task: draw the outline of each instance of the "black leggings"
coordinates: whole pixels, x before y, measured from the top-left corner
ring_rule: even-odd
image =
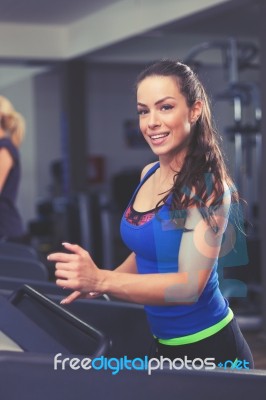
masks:
[[[192,360],[196,358],[200,358],[203,360],[206,358],[215,358],[216,365],[223,363],[228,360],[235,361],[236,357],[239,360],[248,362],[246,364],[250,369],[254,368],[254,361],[249,347],[239,328],[238,323],[234,317],[233,320],[221,330],[215,334],[207,338],[191,344],[171,346],[172,345],[164,345],[155,340],[155,348],[150,356],[157,358],[161,356],[168,358],[172,360],[179,358],[184,359],[185,356]]]

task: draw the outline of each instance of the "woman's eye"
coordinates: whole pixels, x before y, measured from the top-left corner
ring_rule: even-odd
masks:
[[[164,105],[160,108],[163,110],[168,110],[173,109],[173,106],[171,105],[166,104],[168,105]]]
[[[147,113],[148,111],[144,109],[138,109],[137,112],[138,115],[143,115]]]

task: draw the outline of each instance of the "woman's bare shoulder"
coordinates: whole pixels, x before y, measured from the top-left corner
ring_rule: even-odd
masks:
[[[143,179],[143,178],[146,174],[152,167],[158,163],[158,161],[151,163],[145,166],[142,171],[141,174],[141,179]]]

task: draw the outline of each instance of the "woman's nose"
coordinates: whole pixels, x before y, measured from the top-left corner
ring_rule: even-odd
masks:
[[[156,127],[161,125],[160,121],[158,117],[157,113],[153,112],[150,112],[149,116],[148,125],[150,129],[154,129]]]

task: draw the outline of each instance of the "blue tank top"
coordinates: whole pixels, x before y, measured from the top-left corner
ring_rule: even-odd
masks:
[[[129,249],[135,253],[138,273],[142,274],[167,273],[178,272],[178,256],[182,235],[186,233],[172,221],[170,214],[170,196],[168,201],[161,207],[156,215],[148,222],[141,225],[133,225],[127,221],[124,214],[121,221],[120,230],[122,239]],[[163,339],[167,339],[176,338],[196,333],[208,328],[219,322],[227,316],[229,311],[227,300],[224,298],[219,288],[217,269],[218,259],[214,264],[211,274],[205,287],[201,295],[196,302],[186,305],[163,305],[165,306],[144,305],[150,327],[154,336]],[[134,201],[135,196],[142,185],[159,167],[159,163],[156,163],[148,172],[141,181],[134,193],[130,202]]]

